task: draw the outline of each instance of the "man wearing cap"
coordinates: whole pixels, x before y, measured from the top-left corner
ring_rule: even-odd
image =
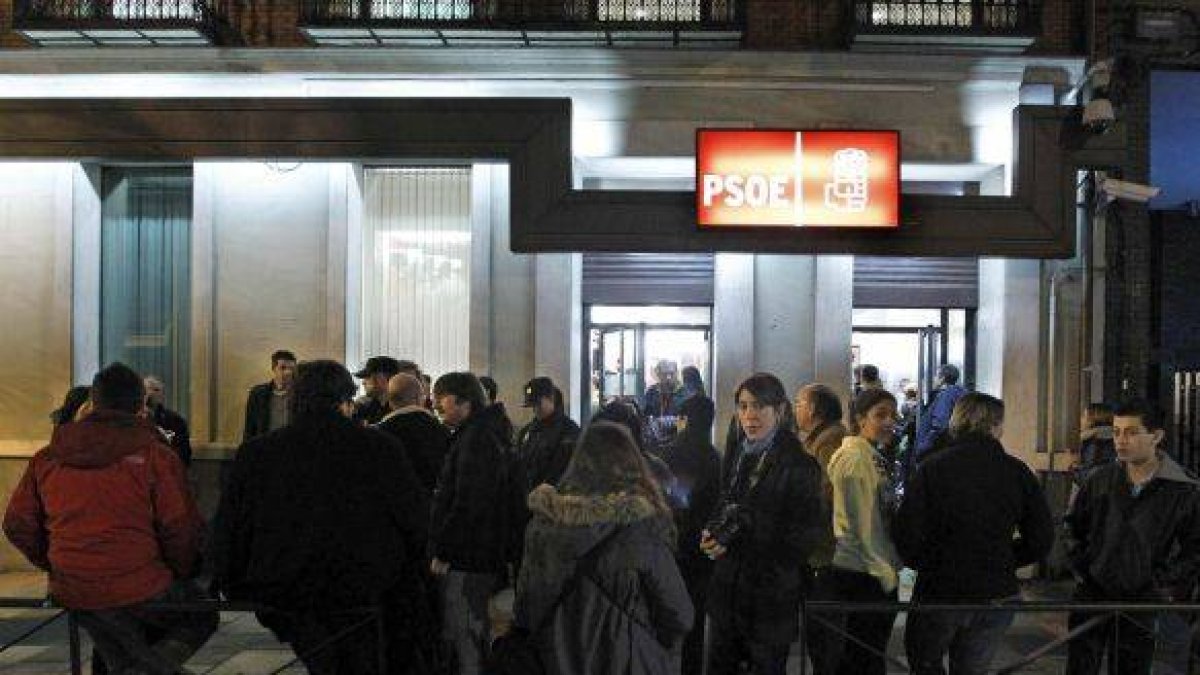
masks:
[[[518,453],[527,475],[527,487],[529,491],[543,483],[557,485],[569,463],[581,428],[564,413],[562,394],[549,377],[535,377],[528,382],[524,391],[524,407],[533,409],[534,419],[519,431],[517,439]]]
[[[387,413],[387,388],[389,380],[402,370],[399,360],[386,356],[375,356],[369,358],[363,368],[354,374],[356,378],[361,379],[365,395],[355,400],[354,420],[365,425],[377,425]]]

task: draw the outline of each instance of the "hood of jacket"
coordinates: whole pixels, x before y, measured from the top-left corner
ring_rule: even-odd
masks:
[[[1162,464],[1154,478],[1168,481],[1189,484],[1195,486],[1200,487],[1200,481],[1180,465],[1170,456],[1165,453],[1160,452],[1159,457]]]
[[[165,443],[159,431],[151,421],[133,414],[115,411],[102,410],[94,412],[81,420],[61,426],[55,432],[43,458],[77,468],[103,468],[116,463],[125,457],[144,450],[151,445]]]
[[[533,514],[543,516],[554,524],[573,527],[584,527],[609,524],[626,525],[655,517],[657,513],[651,501],[643,496],[621,493],[605,495],[576,495],[562,494],[553,486],[544,484],[534,489],[528,497],[528,506]]]

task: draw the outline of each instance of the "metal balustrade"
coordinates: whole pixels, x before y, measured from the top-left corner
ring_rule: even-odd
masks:
[[[218,33],[226,0],[14,0],[13,28],[40,46],[203,46],[211,44]]]
[[[1028,0],[856,0],[854,7],[854,19],[858,32],[903,33],[975,34],[982,36],[1001,34],[1033,35],[1038,32],[1038,18],[1033,1]]]
[[[744,19],[743,0],[302,0],[301,26],[384,27],[449,27],[470,29],[535,30],[740,30]]]

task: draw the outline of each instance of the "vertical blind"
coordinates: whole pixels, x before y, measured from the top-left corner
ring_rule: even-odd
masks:
[[[465,370],[469,363],[471,224],[471,197],[470,168],[378,168],[365,170],[362,267],[361,350],[360,363],[377,354],[412,360],[433,376],[456,370]]]
[[[121,360],[144,376],[157,375],[166,387],[166,405],[186,415],[189,397],[190,297],[190,237],[192,206],[192,176],[188,168],[112,168],[105,168],[102,175],[100,356],[102,365]]]

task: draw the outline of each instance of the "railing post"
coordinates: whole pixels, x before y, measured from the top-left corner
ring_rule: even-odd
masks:
[[[800,624],[799,647],[800,675],[807,675],[808,670],[807,667],[808,647],[807,638],[808,634],[809,613],[807,607],[807,598],[802,597],[800,604],[800,616],[801,620]]]
[[[67,611],[67,618],[70,661],[70,670],[72,675],[82,675],[82,664],[81,643],[78,623],[74,612]]]

